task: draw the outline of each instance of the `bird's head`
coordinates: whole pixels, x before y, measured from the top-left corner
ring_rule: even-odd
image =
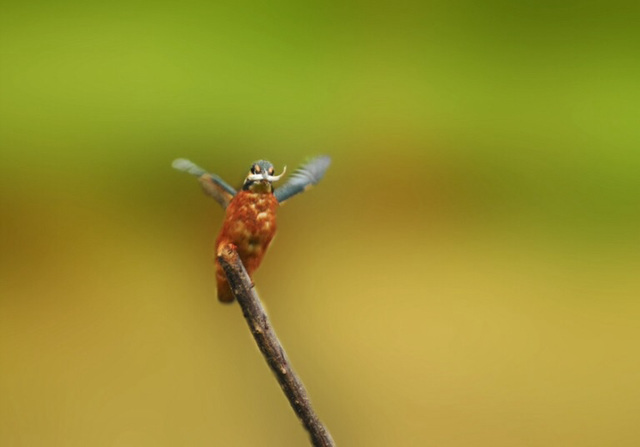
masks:
[[[260,160],[253,163],[247,176],[244,181],[242,189],[248,191],[268,193],[274,192],[272,183],[278,181],[283,176],[286,171],[286,165],[281,174],[276,176],[273,165],[268,161]]]

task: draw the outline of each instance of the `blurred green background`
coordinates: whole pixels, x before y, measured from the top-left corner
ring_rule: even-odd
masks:
[[[222,306],[216,300],[211,248],[224,214],[191,177],[169,168],[173,158],[188,157],[237,186],[253,160],[261,158],[292,168],[311,155],[329,153],[334,162],[322,184],[279,210],[279,233],[255,279],[275,326],[320,415],[341,446],[435,445],[440,446],[631,446],[640,444],[640,273],[640,70],[637,3],[593,2],[347,2],[100,2],[2,2],[0,17],[0,446],[114,446],[307,445],[307,438],[253,342],[237,306]]]

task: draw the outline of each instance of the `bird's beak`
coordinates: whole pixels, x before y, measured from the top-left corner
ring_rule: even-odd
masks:
[[[267,174],[269,173],[265,172],[264,172],[260,174],[250,174],[247,178],[251,181],[263,181],[274,182],[280,180],[281,177],[285,174],[286,170],[286,166],[285,166],[282,173],[277,176],[272,176]]]

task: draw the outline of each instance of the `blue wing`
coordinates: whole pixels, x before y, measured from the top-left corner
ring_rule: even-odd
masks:
[[[290,177],[286,183],[275,190],[274,195],[280,204],[295,195],[303,192],[319,182],[323,177],[331,162],[330,156],[319,156],[300,166]]]
[[[176,169],[193,175],[197,177],[204,192],[215,199],[225,210],[229,203],[236,193],[236,190],[219,177],[217,175],[208,173],[202,168],[198,166],[189,160],[185,159],[177,159],[172,162],[172,167]]]

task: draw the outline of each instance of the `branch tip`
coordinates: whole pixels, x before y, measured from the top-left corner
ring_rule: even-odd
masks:
[[[236,299],[241,307],[252,334],[261,352],[265,358],[295,412],[308,432],[314,447],[336,447],[328,430],[319,419],[311,405],[307,391],[292,367],[281,344],[270,323],[252,282],[243,265],[234,245],[229,243],[224,245],[217,254],[217,258],[224,271]]]

